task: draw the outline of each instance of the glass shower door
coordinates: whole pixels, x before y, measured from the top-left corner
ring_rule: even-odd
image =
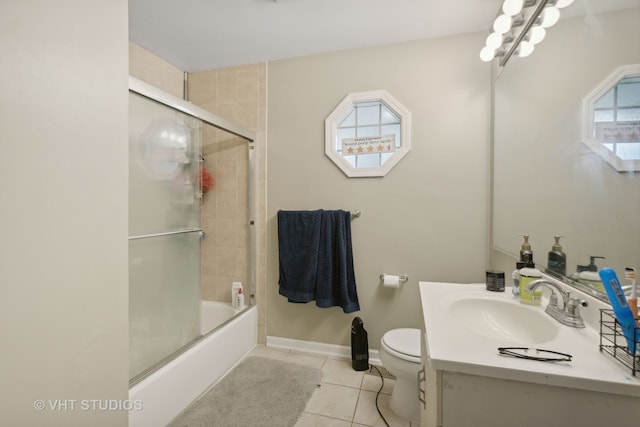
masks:
[[[200,191],[201,121],[137,94],[130,92],[129,175],[129,258],[130,379],[134,378],[191,342],[200,337]]]

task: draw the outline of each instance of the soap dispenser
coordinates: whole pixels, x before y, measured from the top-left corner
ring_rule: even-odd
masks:
[[[602,256],[590,256],[590,263],[587,265],[577,265],[577,281],[592,288],[600,291],[604,293],[605,290],[600,277],[598,273],[598,268],[594,261],[597,259],[606,259]]]
[[[513,281],[512,286],[512,294],[516,297],[520,297],[520,270],[526,267],[527,262],[533,262],[533,255],[530,244],[528,241],[530,235],[522,235],[524,240],[521,247],[520,254],[520,258],[516,265],[516,269],[512,273],[512,277]]]
[[[533,259],[533,254],[530,243],[528,241],[530,236],[528,235],[523,235],[524,242],[522,244],[520,252],[520,261],[526,263],[531,261],[532,263]]]
[[[554,236],[555,242],[551,250],[548,254],[548,262],[547,267],[549,273],[555,276],[566,276],[566,254],[562,251],[562,247],[560,244],[560,238],[563,236]]]

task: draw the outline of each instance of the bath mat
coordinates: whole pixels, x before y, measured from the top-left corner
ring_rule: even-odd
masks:
[[[250,356],[244,360],[214,386],[193,403],[180,415],[169,424],[170,427],[260,427],[293,427],[304,410],[308,401],[322,379],[322,371],[315,368],[292,364],[278,360],[255,356]]]

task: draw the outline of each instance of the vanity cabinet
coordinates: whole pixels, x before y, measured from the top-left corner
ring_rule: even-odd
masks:
[[[421,426],[426,427],[472,427],[481,426],[502,427],[609,426],[607,425],[630,426],[637,424],[640,398],[561,387],[530,383],[445,371],[430,370],[427,375],[433,388],[429,387],[427,395],[427,408],[421,415]]]
[[[484,284],[467,284],[420,282],[420,291],[423,310],[422,361],[426,379],[418,387],[425,391],[426,403],[421,409],[421,426],[426,427],[500,427],[635,426],[640,416],[640,379],[609,356],[598,351],[598,333],[589,326],[579,329],[557,324],[553,337],[537,343],[527,343],[511,334],[511,341],[488,337],[486,328],[489,323],[499,331],[508,331],[507,327],[496,319],[508,320],[497,315],[496,310],[522,315],[526,311],[538,311],[545,316],[544,308],[521,305],[506,293],[486,292]],[[572,361],[552,362],[528,360],[500,355],[497,348],[503,346],[520,346],[561,351],[572,354]],[[474,312],[475,318],[461,320],[456,307],[474,307],[479,304],[487,310]],[[596,310],[594,300],[586,310]],[[539,321],[545,317],[531,317]]]
[[[422,427],[434,427],[442,425],[440,417],[441,411],[438,405],[441,400],[440,390],[442,389],[439,386],[441,382],[441,371],[433,370],[430,366],[428,359],[426,340],[426,334],[423,327],[421,335],[421,374],[418,375],[418,395],[420,403],[420,418]]]

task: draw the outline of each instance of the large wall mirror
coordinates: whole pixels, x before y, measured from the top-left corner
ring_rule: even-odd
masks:
[[[623,281],[625,267],[640,268],[640,172],[618,170],[583,142],[583,101],[620,67],[640,63],[640,0],[576,0],[572,6],[563,10],[563,16],[557,25],[548,31],[546,38],[529,57],[512,59],[500,72],[495,82],[493,214],[493,248],[517,259],[523,234],[530,235],[536,264],[545,267],[555,236],[564,236],[561,241],[566,257],[566,276],[577,280],[578,265],[588,265],[592,255],[606,258],[597,260],[598,267],[613,267]]]

